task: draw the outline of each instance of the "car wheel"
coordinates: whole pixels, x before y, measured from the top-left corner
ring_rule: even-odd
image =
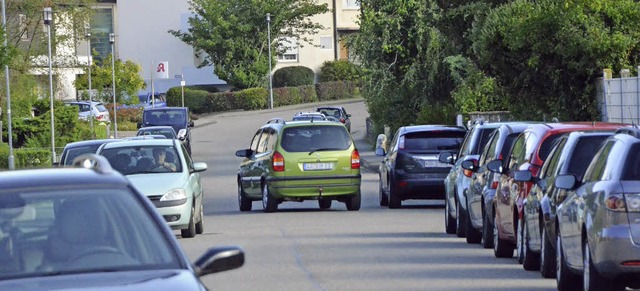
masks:
[[[269,213],[277,211],[278,203],[277,201],[271,194],[266,183],[264,183],[262,187],[262,200],[263,208],[264,212],[268,212]]]
[[[379,202],[380,206],[387,206],[389,205],[389,201],[387,196],[384,192],[383,186],[382,184],[382,180],[380,177],[379,184]]]
[[[506,240],[500,239],[499,234],[497,220],[495,213],[493,216],[493,244],[494,256],[498,258],[509,258],[513,257],[514,246]]]
[[[456,235],[459,237],[465,237],[466,235],[465,222],[466,224],[466,216],[463,212],[460,206],[460,202],[456,200]]]
[[[181,236],[184,238],[190,238],[195,237],[196,233],[195,220],[195,208],[192,204],[191,210],[189,223],[187,228],[185,229],[181,229]]]
[[[465,229],[466,241],[467,243],[472,244],[476,244],[480,243],[482,239],[482,235],[472,224],[471,219],[469,214],[467,213],[465,221],[466,221]]]
[[[445,203],[445,230],[447,234],[452,234],[456,233],[456,226],[455,219],[451,216],[450,211],[450,205],[447,198],[446,198]]]
[[[579,277],[575,274],[571,273],[566,264],[563,252],[562,243],[561,237],[558,231],[556,242],[556,276],[557,286],[558,290],[582,290],[582,283]]]
[[[345,202],[347,210],[352,211],[357,211],[360,209],[361,205],[361,193],[359,189],[355,194],[348,198]]]
[[[331,199],[322,198],[318,200],[320,210],[321,209],[329,209],[331,207],[332,201]]]
[[[540,266],[540,256],[536,253],[531,250],[529,246],[529,238],[528,229],[526,226],[526,222],[523,222],[523,233],[522,237],[523,245],[523,268],[528,271],[539,270]]]
[[[586,238],[583,244],[583,290],[587,291],[590,290],[624,290],[624,286],[612,280],[610,280],[602,276],[596,269],[591,258],[589,244]]]
[[[394,191],[393,183],[393,181],[389,187],[389,199],[388,207],[391,209],[396,209],[401,207],[401,200],[397,195],[396,191]]]
[[[245,211],[250,211],[252,208],[252,202],[247,196],[246,192],[244,192],[243,188],[240,181],[238,181],[237,186],[238,196],[239,210],[244,212]]]
[[[204,231],[204,208],[202,204],[200,205],[199,220],[195,225],[196,233],[197,234],[202,234]]]
[[[493,227],[489,218],[490,217],[489,213],[487,213],[486,209],[483,208],[483,224],[482,239],[482,243],[483,247],[489,249],[489,248],[493,248]]]
[[[541,242],[540,267],[541,274],[543,278],[555,278],[556,274],[556,255],[554,251],[553,247],[547,233],[546,227],[542,227]]]
[[[517,225],[516,238],[516,258],[518,263],[521,264],[523,263],[524,254],[523,233],[523,225],[521,220],[517,220],[516,225]]]

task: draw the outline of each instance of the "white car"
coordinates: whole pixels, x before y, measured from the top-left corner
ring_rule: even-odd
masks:
[[[105,144],[98,149],[98,154],[106,157],[113,169],[126,176],[142,194],[148,197],[171,228],[175,230],[181,230],[182,237],[193,237],[197,234],[203,233],[204,212],[203,207],[203,190],[199,172],[207,171],[207,164],[203,162],[193,162],[186,149],[178,139],[142,139],[140,140],[127,140]]]
[[[110,122],[110,115],[107,109],[102,102],[91,101],[91,114],[97,121],[104,122]],[[67,106],[78,106],[78,115],[79,119],[89,120],[90,111],[89,110],[90,106],[89,101],[75,101],[66,103]]]

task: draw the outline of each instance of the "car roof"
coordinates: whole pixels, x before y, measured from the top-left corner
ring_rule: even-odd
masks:
[[[152,126],[144,127],[138,129],[138,131],[144,131],[157,130],[162,129],[175,131],[172,126],[160,125],[156,125]]]
[[[95,170],[82,168],[53,168],[49,169],[39,169],[17,170],[0,172],[0,189],[16,188],[51,187],[69,187],[72,183],[74,188],[83,186],[95,188],[97,184],[112,188],[115,186],[120,186],[124,187],[130,183],[125,177],[112,170],[107,173],[101,173]]]
[[[171,146],[175,145],[175,139],[169,139],[163,138],[165,139],[139,139],[125,140],[106,144],[103,148],[104,149],[123,147],[140,146]]]
[[[613,130],[617,129],[621,127],[629,126],[628,124],[618,123],[594,122],[570,122],[566,123],[546,123],[530,124],[526,131],[534,132],[538,134],[542,137],[544,133],[551,133],[571,131],[580,130]]]
[[[163,111],[178,110],[182,110],[187,111],[188,109],[188,107],[157,107],[155,108],[145,108],[144,111]]]
[[[468,130],[465,128],[460,126],[446,125],[413,125],[411,126],[405,126],[400,128],[400,133],[403,134],[415,132],[432,131],[454,131],[465,132]]]
[[[97,139],[95,140],[87,140],[72,142],[66,144],[64,148],[70,148],[87,146],[103,144],[104,143],[108,143],[112,142],[121,141],[121,139]]]

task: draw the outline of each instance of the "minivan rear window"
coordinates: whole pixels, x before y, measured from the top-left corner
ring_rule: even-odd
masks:
[[[403,136],[404,142],[400,141],[399,148],[411,151],[433,151],[458,150],[461,146],[465,135],[465,131],[427,131],[425,132],[415,132],[406,134]]]
[[[281,141],[281,147],[288,152],[308,152],[320,150],[347,150],[351,145],[351,139],[349,134],[344,126],[324,125],[314,125],[312,126],[298,126],[285,128],[283,131]]]

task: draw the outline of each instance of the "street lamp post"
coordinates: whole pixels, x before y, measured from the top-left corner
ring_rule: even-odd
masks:
[[[52,7],[44,7],[44,23],[47,28],[48,38],[48,56],[49,76],[50,110],[51,141],[52,159],[52,163],[56,163],[55,141],[54,134],[54,107],[53,92],[52,69],[52,64],[51,41],[51,35],[52,13]]]
[[[91,70],[91,43],[90,36],[91,38],[90,24],[87,22],[85,25],[85,36],[87,39],[87,55],[88,61],[87,65],[88,69],[88,92],[89,112],[89,116],[91,135],[91,139],[93,139],[95,134],[94,130],[92,106],[92,100],[91,95],[92,91]]]
[[[5,88],[6,92],[7,104],[8,139],[9,149],[8,165],[10,170],[14,170],[15,168],[13,151],[12,130],[11,100],[10,91],[9,69],[8,65],[5,65],[5,75],[6,83]],[[6,9],[5,0],[2,0],[2,21],[3,27],[6,27]],[[8,36],[6,35],[6,31],[5,29],[4,46],[7,47],[7,40]]]
[[[270,22],[271,20],[270,13],[266,13],[266,19],[268,27],[268,48],[269,76],[269,85],[270,105],[270,109],[273,109],[273,93],[272,74],[272,67],[271,63],[272,59],[271,52],[271,47],[270,26]]]
[[[182,107],[184,107],[184,87],[186,83],[184,79],[184,77],[185,76],[181,75],[181,80],[180,85],[181,85],[182,101]]]
[[[117,105],[116,92],[115,71],[115,34],[110,32],[109,37],[109,41],[111,45],[112,61],[112,83],[113,105],[113,109],[114,117],[113,121],[114,125],[114,138],[117,138]]]

